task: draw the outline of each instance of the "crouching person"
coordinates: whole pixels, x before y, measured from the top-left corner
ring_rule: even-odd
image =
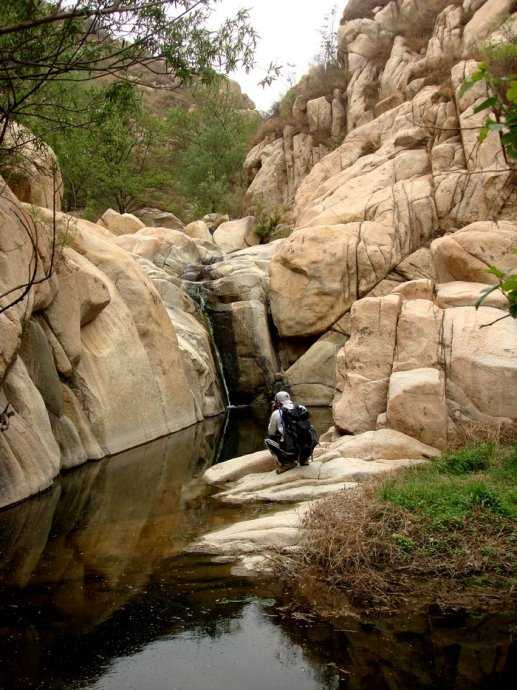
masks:
[[[319,441],[315,430],[311,424],[309,412],[303,405],[295,405],[287,392],[282,391],[276,394],[268,429],[268,436],[265,441],[266,446],[274,456],[278,465],[277,473],[281,474],[299,465],[308,465],[312,456],[313,451]]]

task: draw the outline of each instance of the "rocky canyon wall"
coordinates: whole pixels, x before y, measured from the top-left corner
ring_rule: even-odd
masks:
[[[294,228],[289,237],[264,244],[253,215],[237,220],[213,216],[186,226],[171,214],[144,208],[139,218],[108,211],[94,224],[49,210],[56,186],[35,167],[28,179],[18,179],[14,191],[2,183],[0,214],[0,308],[16,303],[0,314],[0,409],[14,412],[0,438],[0,508],[47,488],[61,470],[129,448],[188,426],[223,410],[226,402],[249,403],[281,381],[304,404],[334,405],[335,432],[350,434],[393,428],[434,447],[445,447],[471,424],[494,428],[516,425],[517,323],[507,316],[507,301],[496,291],[480,310],[474,307],[482,289],[496,280],[486,269],[494,264],[508,271],[517,271],[517,205],[514,170],[507,160],[497,131],[480,143],[477,135],[485,115],[474,110],[489,95],[483,82],[463,95],[462,83],[476,68],[476,46],[485,39],[504,40],[517,14],[512,0],[402,0],[348,2],[339,31],[340,88],[306,99],[312,74],[293,101],[287,125],[278,120],[245,160],[250,212],[285,210]],[[54,225],[57,233],[56,252],[52,251]],[[35,284],[24,289],[32,272]]]
[[[0,407],[13,413],[0,436],[0,508],[47,488],[60,471],[121,451],[187,427],[224,409],[224,400],[206,322],[197,305],[187,294],[175,274],[190,258],[200,260],[196,243],[181,232],[165,228],[147,228],[134,217],[120,217],[128,232],[141,231],[137,241],[145,250],[133,254],[125,248],[133,235],[118,236],[106,227],[56,212],[55,223],[51,209],[21,203],[2,180],[0,198],[0,280],[3,308],[12,305],[0,314]]]
[[[249,206],[288,204],[295,229],[273,255],[269,269],[269,302],[278,337],[294,351],[296,344],[305,344],[283,377],[307,403],[331,398],[337,386],[334,406],[336,426],[341,433],[356,433],[388,426],[414,436],[431,445],[445,447],[465,425],[513,425],[517,419],[517,405],[511,392],[517,369],[517,327],[514,319],[506,319],[489,328],[484,326],[507,314],[507,304],[501,295],[478,310],[474,306],[484,286],[496,282],[486,269],[494,264],[515,272],[517,220],[515,172],[505,155],[498,132],[492,132],[482,144],[477,136],[487,114],[474,111],[489,95],[484,82],[464,94],[461,85],[478,67],[474,58],[485,41],[513,40],[517,5],[509,0],[446,1],[394,0],[387,2],[348,2],[339,31],[339,60],[346,77],[346,90],[304,103],[296,100],[292,115],[305,120],[296,134],[291,124],[279,135],[276,131],[251,151],[245,167],[252,180],[248,192]],[[331,144],[326,154],[315,142],[324,129]]]

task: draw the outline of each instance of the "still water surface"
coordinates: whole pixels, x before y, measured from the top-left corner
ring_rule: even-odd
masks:
[[[220,507],[202,490],[198,478],[212,462],[260,449],[265,419],[251,412],[234,411],[230,420],[214,419],[163,440],[66,474],[48,493],[0,513],[0,690],[62,689],[129,690],[429,690],[498,689],[514,688],[517,652],[514,614],[473,620],[432,617],[371,623],[351,619],[337,630],[310,620],[286,618],[270,586],[231,576],[231,566],[208,557],[183,555],[183,549],[200,534],[253,515],[257,508]],[[315,411],[315,421],[322,431],[328,427],[327,411]]]

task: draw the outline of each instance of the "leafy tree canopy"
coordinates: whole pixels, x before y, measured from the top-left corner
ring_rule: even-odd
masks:
[[[95,104],[84,102],[80,111],[63,99],[59,88],[71,83],[91,82],[106,78],[147,82],[156,74],[171,73],[173,86],[195,79],[203,83],[209,83],[217,72],[230,72],[240,65],[248,70],[252,65],[257,36],[250,24],[247,11],[243,10],[227,20],[217,30],[209,27],[210,12],[218,0],[10,0],[0,4],[0,153],[11,121],[29,117],[41,120],[49,131],[78,126],[77,113],[83,115],[80,124],[89,125]],[[138,79],[130,70],[136,66],[140,69]]]
[[[215,82],[209,86],[201,86],[193,91],[198,106],[188,111],[178,108],[172,108],[167,117],[167,126],[174,151],[173,174],[177,188],[190,206],[187,213],[192,217],[199,217],[209,212],[221,211],[236,215],[243,211],[240,207],[243,193],[242,166],[253,135],[259,123],[259,115],[251,111],[243,111],[238,99],[225,82]]]

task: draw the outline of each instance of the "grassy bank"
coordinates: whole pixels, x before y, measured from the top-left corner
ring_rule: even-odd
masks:
[[[493,443],[483,443],[444,455],[438,460],[364,486],[361,491],[342,493],[317,503],[305,520],[306,534],[302,549],[281,566],[285,580],[298,600],[308,603],[316,609],[335,608],[340,598],[361,609],[394,610],[409,604],[427,604],[437,601],[470,605],[474,607],[508,603],[517,591],[517,445],[502,447]]]

